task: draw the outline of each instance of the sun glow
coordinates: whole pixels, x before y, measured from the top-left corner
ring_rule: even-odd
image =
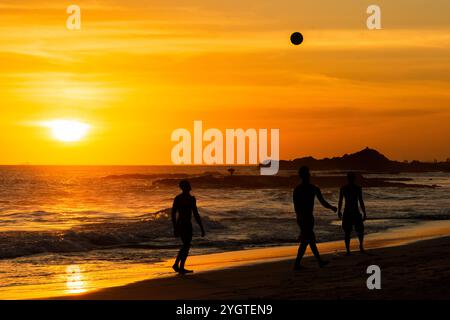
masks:
[[[44,122],[44,126],[50,128],[53,137],[58,140],[65,142],[74,142],[82,140],[87,134],[90,128],[90,125],[79,121],[69,120],[54,120],[52,121]]]
[[[83,275],[80,268],[76,265],[71,265],[66,268],[67,277],[66,282],[66,288],[67,288],[66,292],[70,294],[75,294],[82,293],[87,291],[86,286]]]

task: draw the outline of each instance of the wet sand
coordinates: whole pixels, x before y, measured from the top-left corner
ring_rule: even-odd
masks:
[[[123,286],[104,289],[82,294],[59,297],[59,299],[290,299],[450,299],[450,221],[431,221],[414,226],[395,229],[382,233],[369,235],[366,242],[367,254],[360,254],[356,249],[357,240],[351,240],[356,250],[352,256],[348,257],[343,255],[343,241],[319,243],[319,250],[331,264],[320,270],[313,257],[305,257],[303,264],[306,268],[299,272],[293,272],[292,267],[297,247],[290,246],[238,251],[190,257],[188,261],[188,267],[194,269],[196,273],[183,276],[171,275],[170,270],[171,260],[157,266],[159,277],[156,277],[149,265],[149,280],[141,281]],[[368,290],[366,284],[368,276],[366,272],[367,267],[374,264],[381,268],[381,290]]]

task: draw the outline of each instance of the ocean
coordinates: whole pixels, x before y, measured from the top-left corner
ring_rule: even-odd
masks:
[[[155,184],[158,179],[198,176],[207,172],[229,175],[225,167],[123,166],[0,166],[0,298],[29,298],[75,293],[146,278],[146,270],[158,267],[160,262],[175,256],[179,247],[179,240],[174,238],[170,217],[170,209],[173,199],[180,191],[175,187]],[[295,244],[298,234],[292,203],[292,190],[285,188],[225,188],[206,189],[192,185],[207,234],[205,238],[201,238],[196,228],[191,254],[201,254],[261,247]],[[450,174],[439,172],[365,176],[411,178],[406,183],[438,186],[434,188],[401,187],[365,188],[364,194],[367,210],[366,232],[370,233],[427,220],[450,219]],[[343,236],[337,216],[316,203],[316,233],[319,242],[341,239]],[[339,188],[322,188],[324,198],[337,206]],[[256,167],[237,168],[236,174],[259,174]],[[334,172],[312,172],[316,175],[341,174]],[[280,172],[287,175],[294,172]]]

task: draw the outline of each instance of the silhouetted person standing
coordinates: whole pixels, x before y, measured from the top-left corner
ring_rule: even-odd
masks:
[[[174,233],[175,237],[180,237],[183,244],[180,250],[173,266],[174,271],[182,274],[194,272],[193,271],[185,269],[185,262],[188,256],[191,244],[193,233],[191,219],[193,214],[196,221],[200,227],[201,231],[201,236],[204,237],[205,233],[201,219],[197,209],[195,197],[190,194],[191,188],[190,183],[186,180],[182,180],[179,184],[182,193],[175,197],[172,209],[172,221],[174,229]],[[178,217],[176,216],[178,211]]]
[[[352,171],[347,174],[348,184],[342,187],[340,190],[338,209],[338,214],[339,218],[342,218],[342,225],[345,235],[345,243],[347,255],[350,255],[350,241],[351,233],[354,228],[358,236],[360,244],[360,251],[364,254],[364,248],[363,244],[364,236],[364,226],[363,221],[366,220],[366,211],[362,195],[362,188],[355,184],[356,176]],[[345,206],[343,216],[341,212],[343,199],[345,199]],[[363,217],[359,210],[359,204],[364,215]]]
[[[314,215],[313,215],[315,196],[323,206],[336,212],[337,208],[329,204],[323,197],[319,188],[316,186],[310,183],[310,173],[308,167],[302,166],[299,170],[299,175],[302,181],[294,190],[293,197],[294,206],[297,217],[297,222],[300,228],[300,243],[294,269],[298,270],[302,269],[300,263],[308,245],[309,245],[321,268],[322,267],[329,263],[321,259],[316,244],[316,240],[314,230]]]

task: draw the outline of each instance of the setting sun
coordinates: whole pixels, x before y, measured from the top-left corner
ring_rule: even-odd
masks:
[[[54,120],[43,123],[45,124],[43,125],[51,129],[52,136],[56,139],[60,141],[67,142],[74,142],[79,141],[85,137],[91,127],[87,124],[82,122],[71,120]]]

